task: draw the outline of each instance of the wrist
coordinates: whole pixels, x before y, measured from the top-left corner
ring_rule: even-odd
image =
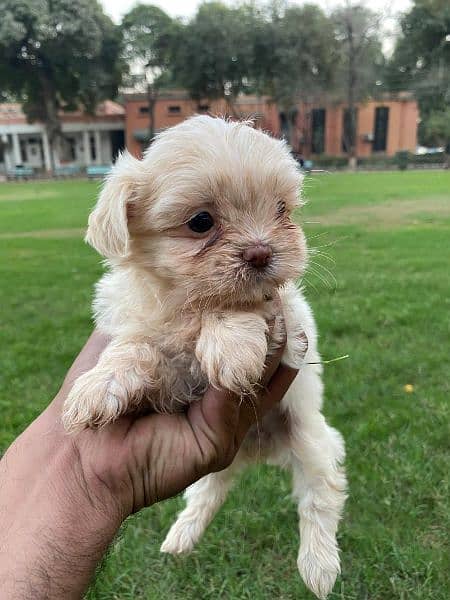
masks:
[[[76,446],[71,438],[66,437],[55,440],[51,452],[37,452],[39,459],[31,468],[20,460],[27,451],[28,440],[26,435],[10,449],[0,465],[0,598],[79,598],[88,585],[98,563],[114,537],[122,521],[122,514],[117,504],[96,476],[85,472]]]

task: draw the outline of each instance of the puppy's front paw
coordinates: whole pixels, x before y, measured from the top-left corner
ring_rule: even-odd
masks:
[[[337,576],[340,572],[340,564],[338,550],[336,543],[331,541],[323,541],[317,540],[318,544],[306,544],[302,543],[299,554],[297,563],[300,574],[307,587],[321,600],[325,599],[332,590],[336,580]]]
[[[203,371],[212,385],[218,388],[227,389],[237,394],[244,392],[252,392],[263,373],[267,351],[266,323],[262,317],[245,312],[217,317],[210,317],[209,321],[204,325],[196,347],[196,355]]]
[[[236,349],[234,354],[220,360],[214,360],[212,356],[208,364],[209,372],[208,378],[211,384],[218,388],[229,390],[237,394],[254,392],[255,386],[262,376],[265,362],[266,353],[262,351],[259,353],[257,348],[245,349]]]
[[[283,363],[295,369],[299,369],[305,364],[305,358],[308,348],[308,340],[306,334],[303,330],[300,331],[296,330],[293,336],[292,332],[288,333],[286,346],[282,358]]]
[[[127,390],[115,379],[113,373],[109,378],[93,369],[77,378],[64,404],[62,420],[65,428],[68,432],[74,432],[89,427],[100,427],[113,421],[126,411],[128,404]]]

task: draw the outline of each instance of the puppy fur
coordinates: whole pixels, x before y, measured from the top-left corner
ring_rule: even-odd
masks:
[[[340,570],[336,531],[345,500],[344,444],[340,433],[328,426],[321,412],[323,387],[320,364],[315,323],[311,309],[293,281],[306,269],[307,251],[303,231],[290,218],[299,198],[301,175],[284,142],[273,139],[248,125],[199,115],[161,133],[140,161],[125,153],[117,161],[90,216],[86,240],[107,259],[109,270],[98,283],[93,307],[98,328],[113,338],[95,367],[78,378],[64,406],[63,421],[67,431],[101,426],[147,403],[153,410],[174,412],[202,396],[209,384],[241,393],[253,393],[263,371],[268,348],[266,319],[273,313],[271,298],[279,291],[288,338],[282,361],[301,370],[280,405],[262,420],[258,430],[251,430],[230,468],[202,478],[185,492],[187,504],[169,531],[160,550],[177,555],[192,549],[225,499],[236,473],[258,459],[291,469],[300,522],[299,572],[308,587],[320,598],[327,597]],[[272,252],[268,265],[257,269],[243,259],[244,250],[264,243]],[[193,232],[188,222],[199,213],[209,212],[214,225],[204,233]]]

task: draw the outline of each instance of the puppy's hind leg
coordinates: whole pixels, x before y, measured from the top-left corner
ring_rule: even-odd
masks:
[[[325,598],[331,591],[340,570],[339,551],[336,539],[336,532],[346,498],[346,479],[344,470],[341,466],[345,454],[343,441],[339,432],[328,426],[319,409],[322,385],[318,374],[310,370],[301,374],[289,391],[285,399],[291,406],[289,418],[290,427],[291,459],[293,473],[294,493],[298,500],[298,510],[300,521],[300,534],[301,540],[298,558],[298,567],[305,584],[320,598]],[[295,394],[297,401],[289,400]]]
[[[187,503],[185,509],[179,513],[177,519],[170,529],[160,549],[164,553],[175,554],[189,553],[201,537],[209,524],[224,502],[232,486],[235,474],[244,466],[238,455],[229,467],[219,472],[209,474],[187,488],[184,496]]]

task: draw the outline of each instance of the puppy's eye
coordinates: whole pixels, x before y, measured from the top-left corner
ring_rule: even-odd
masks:
[[[196,215],[188,221],[187,225],[193,232],[198,233],[204,233],[208,231],[213,227],[214,223],[214,219],[209,213],[205,211],[200,213]]]
[[[283,215],[286,211],[286,203],[283,201],[279,201],[277,204],[277,214],[279,215]]]

